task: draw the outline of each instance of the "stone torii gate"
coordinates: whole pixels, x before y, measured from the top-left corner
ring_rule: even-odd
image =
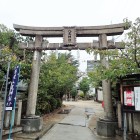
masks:
[[[23,49],[34,50],[34,54],[32,64],[32,70],[29,89],[27,106],[27,110],[26,114],[27,118],[27,122],[31,119],[36,118],[35,113],[38,88],[38,84],[40,68],[41,56],[41,51],[44,50],[74,50],[78,49],[80,50],[84,50],[88,48],[97,49],[113,49],[117,48],[120,49],[119,41],[115,43],[111,41],[107,41],[107,36],[121,35],[124,31],[126,28],[124,23],[119,23],[121,24],[116,24],[101,26],[82,26],[62,27],[32,27],[19,25],[15,24],[13,25],[16,31],[18,31],[21,35],[35,37],[35,42],[29,42],[28,47],[26,43],[21,43],[19,48]],[[105,108],[104,113],[105,111],[105,117],[104,115],[105,121],[107,120],[112,120],[113,118],[113,111],[111,95],[110,82],[106,80],[102,80],[103,92],[103,96]],[[76,37],[98,37],[100,41],[95,41],[92,43],[77,43],[76,41]],[[63,37],[63,43],[49,43],[43,42],[43,37]],[[36,130],[32,130],[33,126],[29,125],[25,130],[23,129],[25,132],[31,131],[36,131],[41,129],[41,124]],[[107,62],[103,56],[102,60],[103,66],[104,64],[107,68]],[[39,117],[38,120],[40,121]]]

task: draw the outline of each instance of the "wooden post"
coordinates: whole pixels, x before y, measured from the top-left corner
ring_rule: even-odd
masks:
[[[134,122],[133,113],[131,113],[131,117],[132,129],[132,133],[134,133]]]
[[[121,129],[122,129],[122,115],[121,106],[121,102],[118,101],[117,105],[118,117],[118,128]]]
[[[14,111],[16,111],[15,116],[15,125],[18,126],[20,125],[21,117],[22,104],[22,100],[18,100],[17,102],[17,106],[18,106],[16,110]]]

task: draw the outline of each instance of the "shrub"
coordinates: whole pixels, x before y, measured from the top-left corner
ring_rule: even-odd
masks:
[[[62,100],[59,98],[57,98],[57,108],[61,107],[62,105]]]
[[[83,92],[82,92],[78,95],[82,98],[84,98],[85,97]]]
[[[52,111],[57,108],[57,101],[54,97],[50,96],[48,96],[48,100],[51,106],[51,111]]]
[[[51,107],[50,103],[46,101],[43,101],[37,104],[36,114],[38,115],[42,115],[48,113],[50,113],[51,109]]]

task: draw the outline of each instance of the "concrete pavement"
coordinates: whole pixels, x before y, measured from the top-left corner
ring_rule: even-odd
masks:
[[[77,126],[67,125],[60,124],[56,124],[51,130],[50,132],[49,132],[40,139],[43,140],[93,140],[93,135],[91,131],[86,127]]]
[[[103,116],[103,109],[101,105],[101,104],[98,103],[93,101],[80,101],[76,102],[64,102],[65,105],[70,105],[75,106],[67,116],[57,124],[56,124],[39,140],[113,140],[121,140],[124,138],[116,136],[115,138],[111,138],[101,137],[96,134],[96,122],[99,117]]]
[[[85,108],[75,107],[68,116],[63,119],[60,123],[55,125],[52,129],[41,138],[41,140],[67,140],[65,139],[70,140],[93,140],[94,136],[90,129],[87,127],[86,126],[86,119]]]
[[[49,119],[46,121],[44,120],[45,122],[43,130],[41,132],[33,133],[28,133],[30,134],[25,133],[21,133],[17,134],[14,136],[14,140],[38,140],[36,139],[45,140],[113,140],[122,140],[123,138],[116,136],[118,137],[113,138],[109,138],[101,137],[96,134],[96,121],[97,121],[99,117],[103,116],[103,109],[100,103],[95,102],[92,100],[90,101],[84,101],[70,102],[66,102],[62,103],[66,106],[65,107],[60,109],[63,110],[70,110],[71,108],[71,112],[68,114],[59,114],[59,111],[52,116],[51,115],[51,119]]]

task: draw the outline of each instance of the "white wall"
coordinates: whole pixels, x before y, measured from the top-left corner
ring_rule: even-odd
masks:
[[[97,95],[98,99],[96,100],[100,101],[103,101],[103,94],[102,90],[98,89],[97,91]]]

